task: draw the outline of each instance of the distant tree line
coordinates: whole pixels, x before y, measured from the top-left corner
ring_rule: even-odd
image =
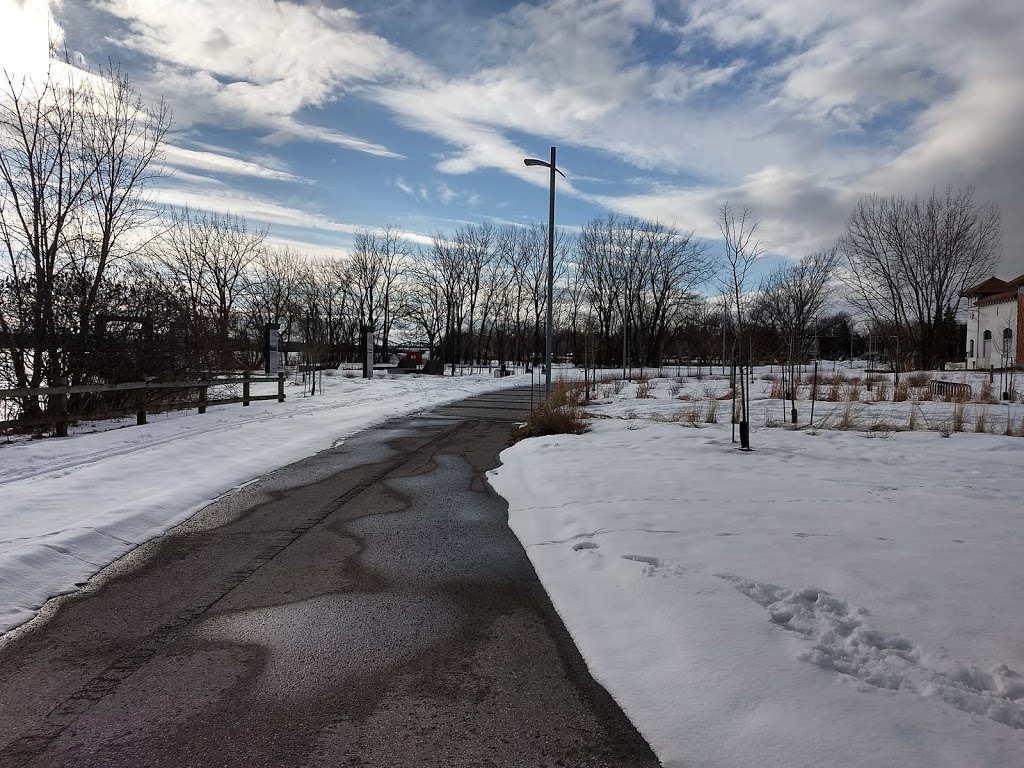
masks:
[[[165,104],[143,105],[125,73],[113,68],[76,81],[50,77],[40,86],[6,77],[0,100],[0,383],[27,388],[64,381],[75,384],[261,366],[264,326],[278,322],[283,343],[301,348],[306,361],[319,364],[357,359],[361,326],[373,326],[378,357],[385,360],[396,341],[421,347],[448,363],[537,362],[544,348],[548,241],[546,227],[469,223],[416,244],[394,226],[360,230],[348,255],[315,258],[269,244],[266,231],[234,215],[189,209],[160,209],[152,200],[152,187],[164,173],[160,154],[172,120]],[[837,245],[764,273],[756,266],[764,253],[753,211],[723,205],[718,218],[725,253],[688,230],[610,213],[590,220],[578,234],[555,232],[555,357],[580,364],[657,366],[680,361],[796,364],[817,356],[861,355],[872,349],[895,364],[928,368],[959,357],[958,315],[962,290],[991,273],[1000,256],[1000,221],[995,205],[975,202],[973,189],[949,189],[926,197],[870,196],[858,202]],[[852,305],[859,317],[832,309],[840,299]],[[39,399],[27,398],[22,409],[29,414],[41,408]]]

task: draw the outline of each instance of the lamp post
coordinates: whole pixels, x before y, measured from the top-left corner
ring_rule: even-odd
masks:
[[[548,238],[547,312],[546,317],[545,382],[545,397],[550,399],[551,391],[552,346],[553,288],[554,237],[555,210],[555,187],[556,173],[566,176],[556,166],[556,149],[553,145],[550,149],[550,162],[532,158],[523,159],[526,166],[543,166],[550,169],[549,215]]]

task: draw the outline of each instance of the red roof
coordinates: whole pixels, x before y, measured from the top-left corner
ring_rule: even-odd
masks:
[[[1009,281],[1010,285],[1018,287],[1024,286],[1024,274],[1023,274]]]
[[[966,297],[1002,293],[1013,290],[1014,286],[993,276],[972,287],[965,290],[961,295]]]

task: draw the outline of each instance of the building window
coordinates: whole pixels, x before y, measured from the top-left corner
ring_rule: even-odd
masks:
[[[1003,339],[1007,341],[1012,340],[1013,334],[1011,328],[1005,328],[1003,331]]]
[[[992,333],[990,330],[986,330],[983,335],[983,357],[987,358],[990,356],[992,337]]]
[[[969,342],[969,349],[968,356],[972,358],[974,357],[974,345],[975,347],[974,339],[970,339]]]

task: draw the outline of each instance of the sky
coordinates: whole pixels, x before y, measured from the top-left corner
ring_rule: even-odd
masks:
[[[934,187],[974,185],[979,200],[998,203],[1003,214],[1003,278],[1024,272],[1024,145],[1018,131],[1024,120],[1024,4],[1016,0],[838,0],[476,0],[315,1],[249,0],[0,0],[0,67],[17,75],[45,72],[48,38],[66,49],[75,65],[89,69],[120,63],[149,103],[164,97],[175,118],[164,161],[176,171],[159,186],[160,202],[242,214],[255,225],[270,225],[271,241],[318,253],[344,252],[358,228],[391,225],[419,243],[466,222],[527,223],[547,220],[547,171],[522,164],[525,157],[548,158],[551,145],[558,147],[557,223],[572,229],[609,212],[655,219],[714,240],[716,211],[724,203],[753,206],[764,246],[776,256],[795,258],[835,243],[855,202],[862,194],[927,194]]]

